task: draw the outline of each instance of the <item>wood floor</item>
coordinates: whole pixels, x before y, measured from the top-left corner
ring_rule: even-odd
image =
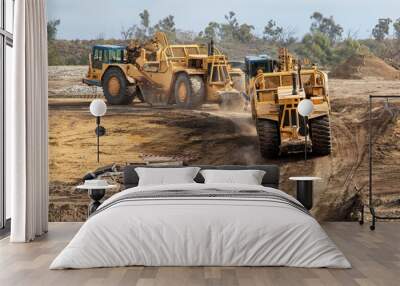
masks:
[[[81,285],[128,285],[145,286],[164,285],[169,286],[192,285],[206,286],[219,285],[234,286],[291,285],[380,285],[385,286],[400,285],[400,223],[393,222],[379,223],[375,232],[369,230],[368,225],[360,226],[356,223],[324,223],[323,227],[344,253],[352,264],[353,268],[348,270],[332,269],[310,269],[275,267],[135,267],[80,270],[48,270],[48,266],[81,226],[81,223],[51,223],[49,233],[31,244],[10,244],[7,238],[0,241],[0,286],[35,285],[66,285],[70,286]]]

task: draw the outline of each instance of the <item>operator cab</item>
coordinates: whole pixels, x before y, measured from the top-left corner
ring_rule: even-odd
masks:
[[[125,56],[126,46],[110,45],[95,45],[92,50],[92,67],[96,69],[102,69],[102,64],[120,64],[125,63]]]
[[[257,56],[246,56],[245,59],[245,72],[247,76],[247,77],[251,78],[256,76],[258,70],[260,69],[265,73],[271,73],[275,71],[278,66],[278,62],[267,55],[261,55]]]

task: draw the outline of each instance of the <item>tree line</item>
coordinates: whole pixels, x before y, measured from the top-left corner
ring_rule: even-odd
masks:
[[[372,29],[370,39],[357,39],[357,35],[349,33],[344,36],[344,29],[332,16],[328,17],[319,12],[315,12],[310,16],[311,22],[309,31],[301,37],[297,37],[294,29],[283,27],[272,19],[267,20],[261,36],[255,34],[255,26],[239,21],[235,12],[231,11],[225,15],[224,22],[219,23],[214,21],[209,22],[207,26],[198,33],[177,29],[173,15],[169,15],[154,24],[152,24],[149,10],[144,10],[139,13],[137,23],[126,28],[122,27],[120,33],[120,39],[112,39],[106,40],[101,34],[95,39],[95,43],[127,43],[132,39],[137,39],[143,41],[151,38],[155,31],[162,31],[166,33],[171,42],[182,43],[193,42],[206,43],[212,39],[232,58],[237,58],[248,52],[268,53],[274,55],[277,47],[286,47],[299,57],[306,58],[324,67],[330,68],[341,63],[351,56],[361,53],[371,52],[383,58],[400,57],[399,47],[400,35],[400,19],[380,18]],[[57,32],[61,20],[53,20],[48,22],[49,58],[49,64],[87,64],[87,55],[80,55],[77,49],[90,53],[90,45],[94,44],[93,41],[77,41],[56,40]],[[87,46],[79,49],[73,45]],[[395,34],[390,35],[391,28]]]

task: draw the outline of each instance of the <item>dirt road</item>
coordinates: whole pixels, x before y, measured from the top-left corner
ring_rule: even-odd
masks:
[[[318,219],[341,220],[353,218],[352,212],[361,199],[365,200],[367,177],[367,100],[369,94],[394,94],[400,89],[400,81],[384,81],[376,79],[366,80],[330,80],[330,87],[332,110],[332,127],[334,142],[334,150],[332,156],[320,157],[312,157],[305,164],[301,154],[294,156],[286,156],[274,161],[263,159],[259,154],[256,132],[249,112],[223,112],[213,105],[205,105],[199,110],[192,111],[167,108],[150,108],[145,104],[135,103],[130,106],[111,106],[101,123],[107,130],[107,135],[101,138],[101,165],[112,163],[141,163],[146,156],[163,156],[185,161],[190,164],[238,164],[275,163],[281,166],[281,189],[294,195],[295,186],[287,177],[294,175],[314,175],[322,177],[323,181],[315,185],[315,205],[313,212]],[[74,99],[77,94],[88,95],[79,97],[91,97],[89,92],[78,81],[83,68],[57,68],[50,77],[49,107],[50,135],[50,219],[55,220],[84,220],[88,200],[85,194],[77,193],[73,188],[87,171],[97,168],[96,157],[95,121],[88,111],[89,99]],[[379,210],[386,214],[400,212],[398,201],[398,193],[393,195],[393,187],[399,183],[400,168],[397,163],[400,159],[400,127],[396,112],[392,116],[379,102],[374,109],[376,140],[374,155],[374,177],[380,193],[376,202],[380,205]],[[74,95],[71,91],[71,83],[78,92]],[[361,189],[359,195],[354,189]]]

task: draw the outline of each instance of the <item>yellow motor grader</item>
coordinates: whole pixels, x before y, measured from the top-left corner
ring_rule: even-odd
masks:
[[[239,69],[232,68],[228,63],[227,57],[216,48],[212,42],[208,45],[170,45],[166,36],[163,32],[156,32],[153,39],[143,44],[133,40],[129,46],[99,45],[94,46],[91,54],[88,74],[82,81],[89,85],[102,87],[104,95],[108,103],[117,105],[128,104],[137,96],[140,100],[153,105],[162,105],[175,104],[180,108],[195,108],[204,103],[221,103],[239,98],[240,99],[245,87],[240,84],[244,79],[244,73]]]
[[[327,155],[331,153],[330,105],[328,90],[328,75],[313,65],[304,68],[285,48],[280,48],[278,61],[266,55],[258,56],[249,56],[245,58],[247,92],[251,99],[252,115],[255,122],[259,140],[261,154],[267,158],[275,157],[283,153],[290,153],[303,151],[305,147],[317,155]],[[297,107],[302,99],[310,99],[314,105],[314,109],[307,122],[298,114]],[[305,138],[306,134],[310,136],[307,144]]]

